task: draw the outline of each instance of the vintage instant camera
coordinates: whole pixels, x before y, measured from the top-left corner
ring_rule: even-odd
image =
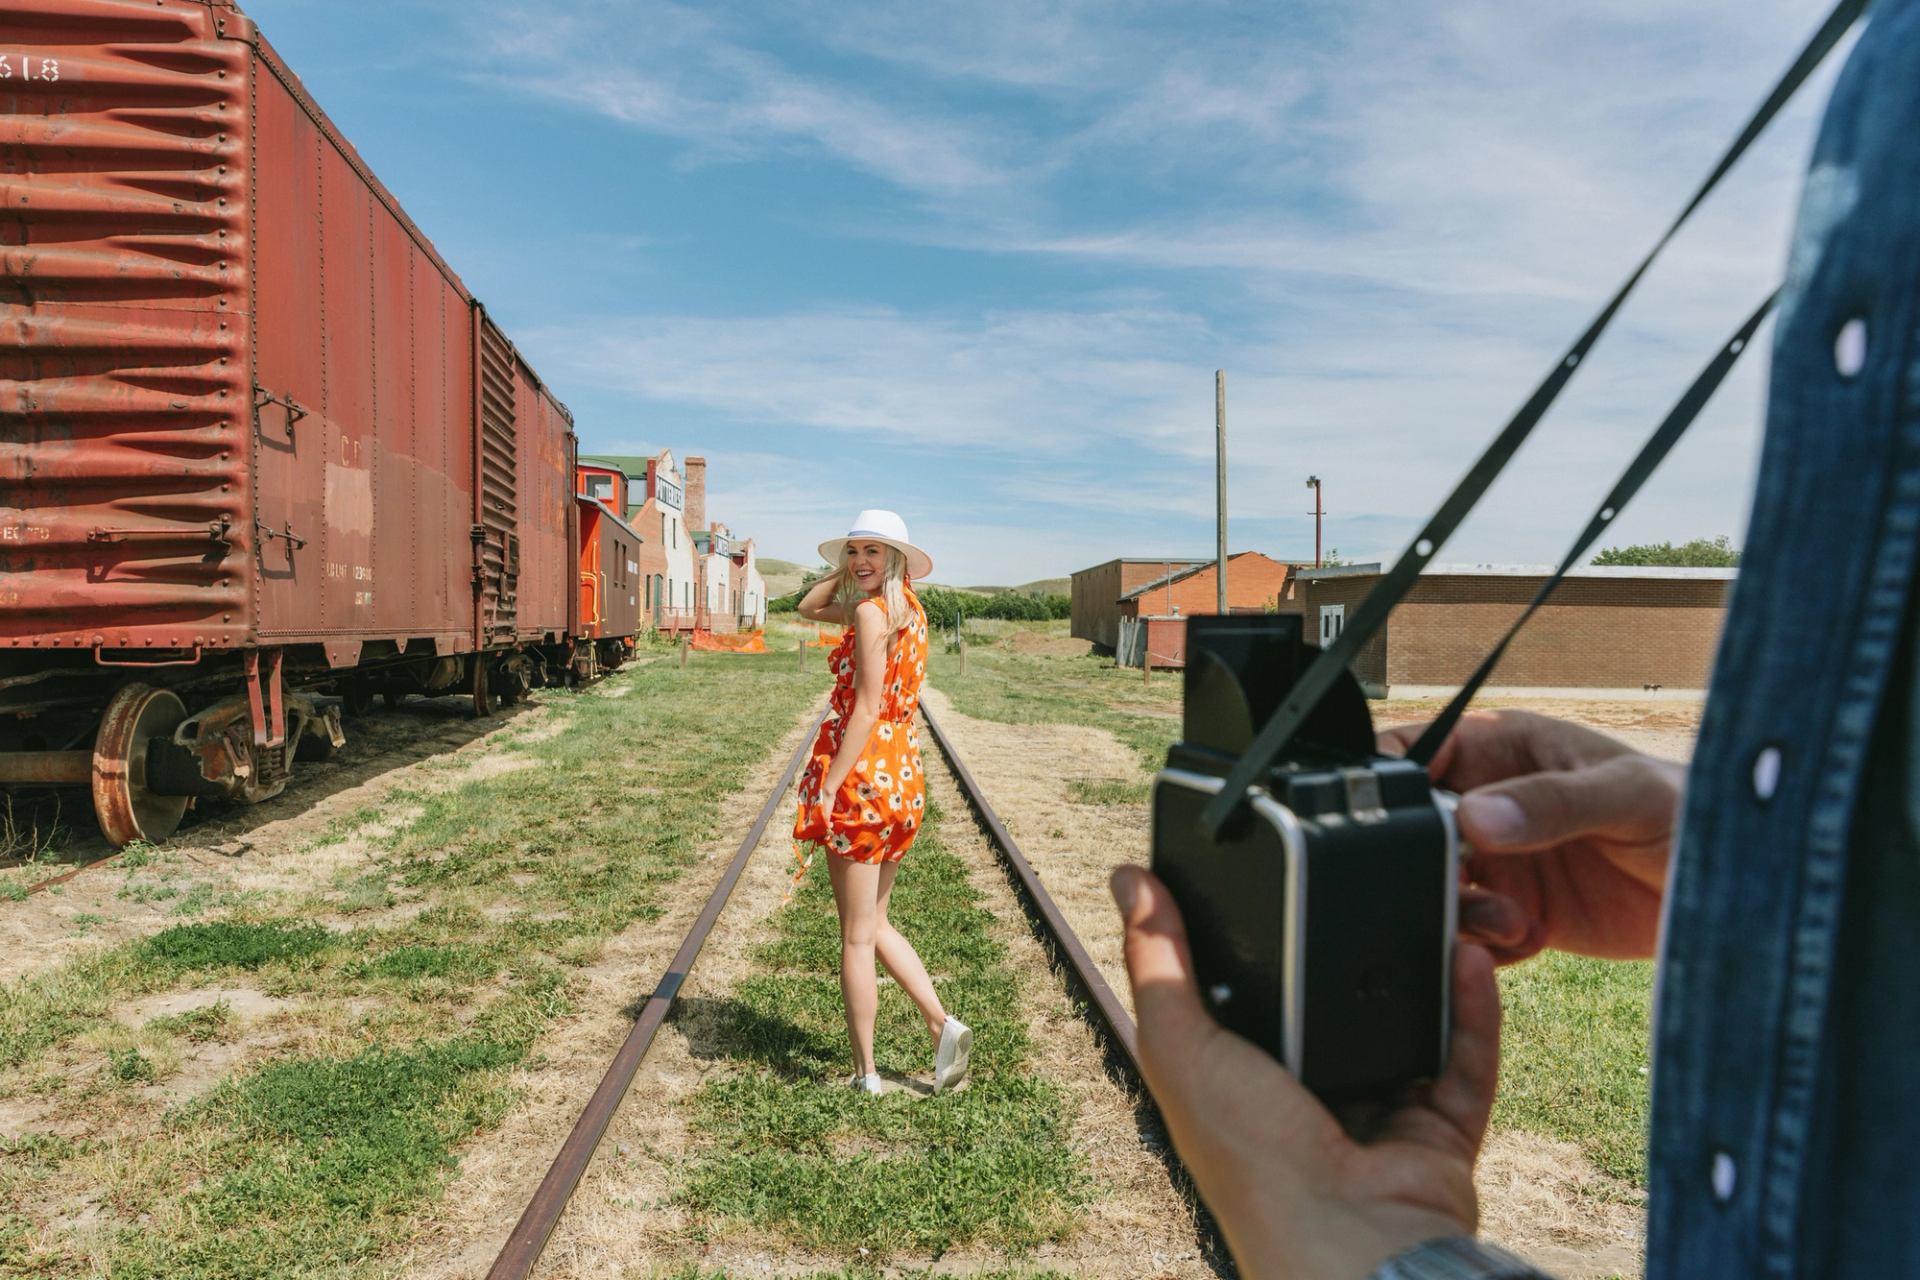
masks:
[[[1153,786],[1152,870],[1168,885],[1183,911],[1201,991],[1220,1023],[1263,1047],[1318,1096],[1330,1103],[1389,1095],[1404,1085],[1437,1076],[1447,1062],[1452,959],[1457,919],[1459,847],[1451,797],[1434,790],[1423,767],[1379,754],[1365,696],[1350,671],[1321,699],[1263,782],[1254,787],[1216,838],[1201,811],[1314,656],[1297,616],[1196,616],[1187,623],[1183,734]]]

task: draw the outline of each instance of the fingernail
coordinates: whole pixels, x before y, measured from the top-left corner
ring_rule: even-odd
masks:
[[[1526,920],[1508,899],[1494,897],[1462,899],[1460,910],[1460,922],[1463,933],[1502,943],[1517,941],[1526,931]]]
[[[1110,878],[1110,891],[1123,918],[1130,918],[1138,898],[1139,887],[1137,875],[1131,867],[1121,867],[1115,869]]]
[[[1516,841],[1522,837],[1526,828],[1525,814],[1517,803],[1505,794],[1469,794],[1462,797],[1460,811],[1462,827],[1470,828],[1472,836],[1479,842],[1495,845]]]

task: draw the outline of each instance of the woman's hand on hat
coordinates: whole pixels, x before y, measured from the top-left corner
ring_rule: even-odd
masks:
[[[1165,885],[1139,867],[1117,868],[1111,884],[1125,927],[1125,957],[1135,1003],[1141,1066],[1176,1147],[1221,1227],[1245,1277],[1363,1277],[1391,1256],[1431,1238],[1472,1232],[1478,1218],[1472,1171],[1486,1128],[1497,1076],[1500,1009],[1491,958],[1481,947],[1461,943],[1456,956],[1451,1060],[1444,1076],[1372,1125],[1370,1141],[1353,1140],[1332,1113],[1265,1052],[1217,1024],[1200,1001],[1181,915]]]

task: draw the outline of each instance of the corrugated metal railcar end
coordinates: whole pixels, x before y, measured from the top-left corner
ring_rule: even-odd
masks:
[[[0,645],[16,649],[221,649],[244,644],[253,625],[250,390],[248,382],[247,45],[222,39],[207,4],[2,0],[0,22],[12,74],[0,81],[0,411]]]

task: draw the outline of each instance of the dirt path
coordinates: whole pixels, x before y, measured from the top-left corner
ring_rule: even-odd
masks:
[[[1523,709],[1572,721],[1614,736],[1638,750],[1666,759],[1684,762],[1690,760],[1704,705],[1702,701],[1677,699],[1605,700],[1534,698],[1529,699],[1491,698],[1475,700],[1475,710]],[[1445,705],[1440,699],[1388,700],[1371,703],[1375,725],[1383,727],[1432,719]]]

